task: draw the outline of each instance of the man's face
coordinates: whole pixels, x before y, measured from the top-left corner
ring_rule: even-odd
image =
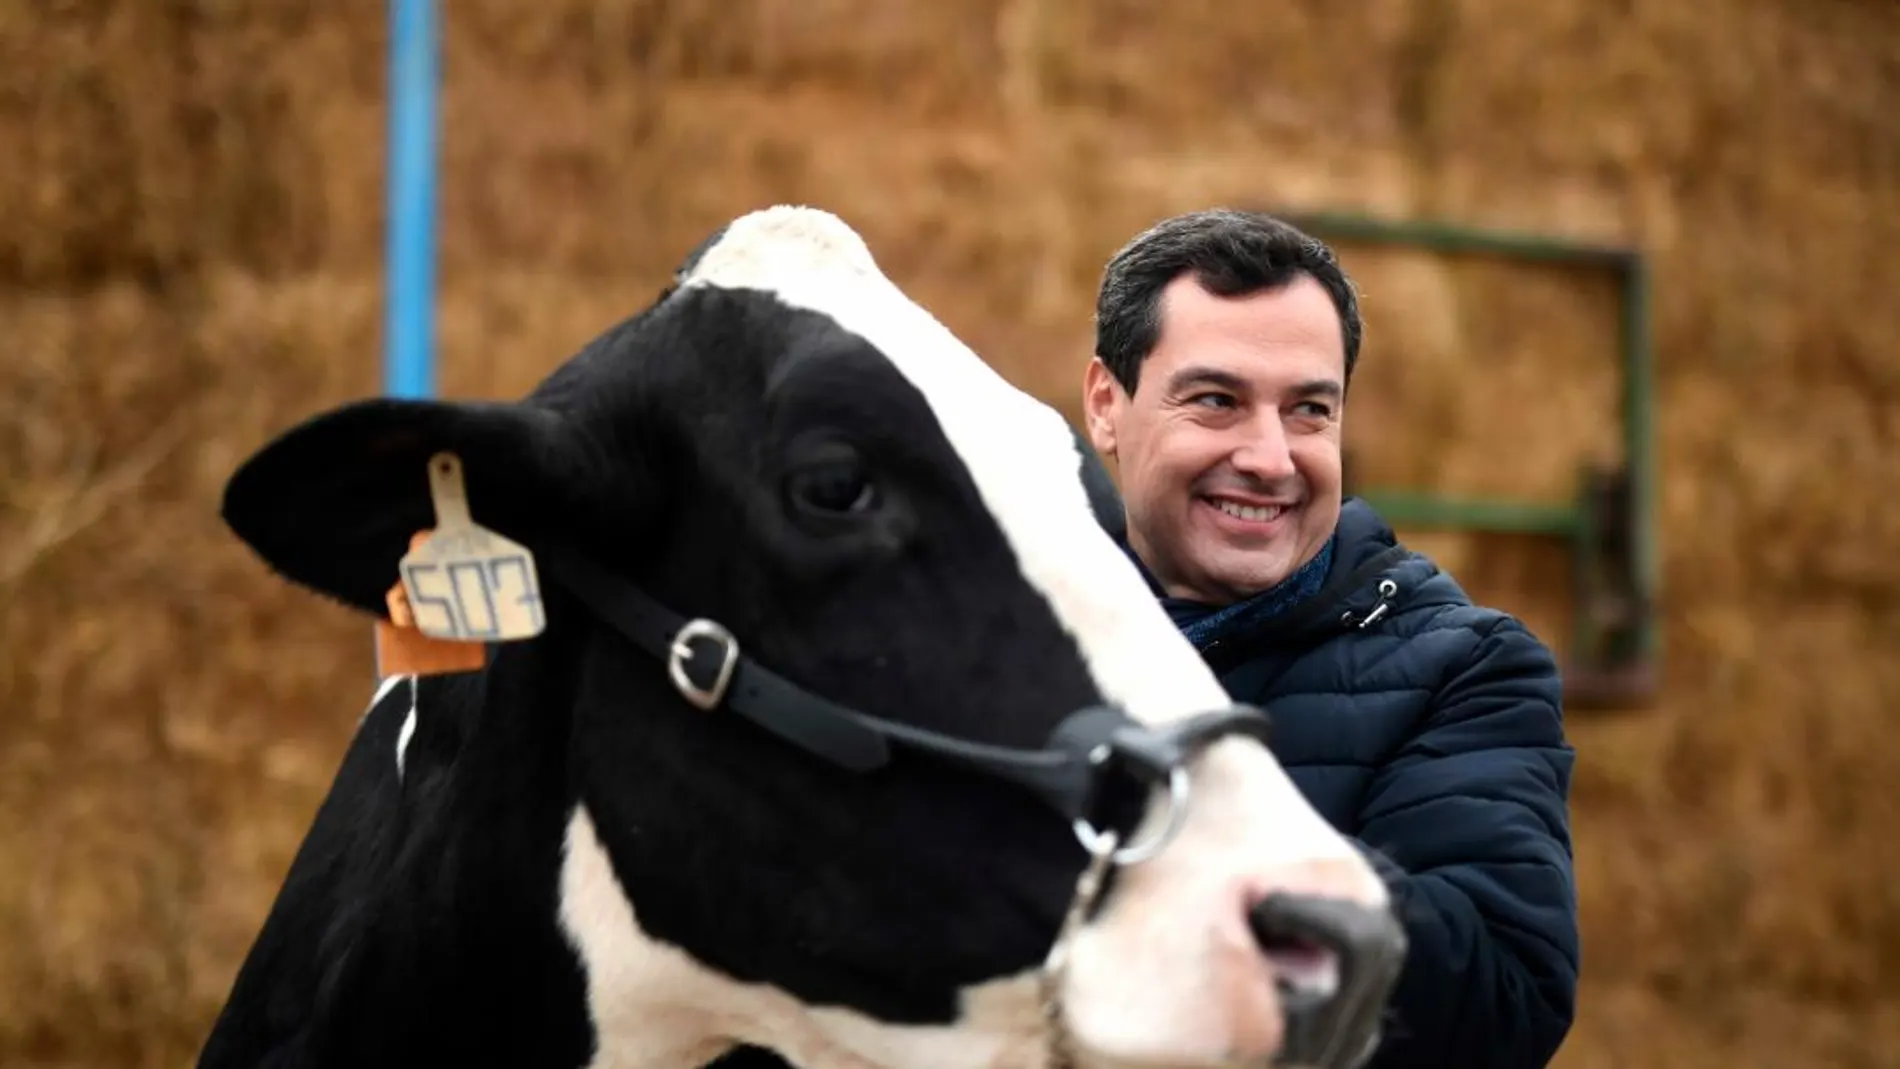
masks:
[[[1337,312],[1321,284],[1304,274],[1280,289],[1232,299],[1210,295],[1190,274],[1178,278],[1163,291],[1159,342],[1141,368],[1135,393],[1129,396],[1098,358],[1090,363],[1084,384],[1089,435],[1097,451],[1117,461],[1132,547],[1171,596],[1218,604],[1230,603],[1278,584],[1318,553],[1335,529],[1341,506],[1341,439],[1344,393],[1344,346]]]

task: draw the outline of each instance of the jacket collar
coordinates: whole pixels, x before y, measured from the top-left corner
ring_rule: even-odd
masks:
[[[1438,571],[1427,559],[1402,547],[1388,524],[1361,498],[1345,498],[1334,534],[1320,554],[1277,587],[1229,606],[1210,606],[1169,597],[1148,568],[1131,549],[1120,523],[1109,529],[1183,633],[1203,652],[1236,645],[1252,646],[1263,640],[1289,640],[1351,627],[1369,626],[1395,609]]]
[[[1198,647],[1230,634],[1245,631],[1295,608],[1317,594],[1325,585],[1333,562],[1337,536],[1327,541],[1313,558],[1273,587],[1238,601],[1225,604],[1215,604],[1169,595],[1146,565],[1124,540],[1120,544],[1176,626]]]

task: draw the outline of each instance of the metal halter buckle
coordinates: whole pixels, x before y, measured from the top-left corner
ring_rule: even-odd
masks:
[[[1097,830],[1084,817],[1073,821],[1073,830],[1079,842],[1094,857],[1113,849],[1111,861],[1119,866],[1136,864],[1155,857],[1178,833],[1185,819],[1190,784],[1189,777],[1183,765],[1175,764],[1168,771],[1167,815],[1161,830],[1144,841],[1138,840],[1125,847],[1114,848],[1115,835]],[[1105,745],[1096,747],[1090,754],[1090,764],[1100,768],[1112,754],[1110,748]]]
[[[691,704],[702,710],[712,710],[722,701],[734,675],[739,653],[738,641],[725,627],[713,620],[701,618],[692,620],[681,627],[671,643],[667,665],[669,677],[680,692]],[[691,643],[696,639],[709,639],[717,642],[723,647],[723,656],[715,678],[710,686],[702,687],[687,674],[686,666],[696,653]]]

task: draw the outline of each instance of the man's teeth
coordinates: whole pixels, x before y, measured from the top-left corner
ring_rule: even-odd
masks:
[[[1284,506],[1249,506],[1223,500],[1216,502],[1216,506],[1225,513],[1247,521],[1258,522],[1268,522],[1277,518],[1284,512]]]

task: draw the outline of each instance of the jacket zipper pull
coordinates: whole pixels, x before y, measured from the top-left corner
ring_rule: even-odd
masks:
[[[1380,581],[1378,588],[1380,599],[1364,617],[1356,620],[1351,612],[1347,612],[1342,618],[1342,623],[1360,629],[1365,629],[1383,617],[1390,608],[1391,599],[1395,596],[1398,590],[1396,582],[1388,578]]]

